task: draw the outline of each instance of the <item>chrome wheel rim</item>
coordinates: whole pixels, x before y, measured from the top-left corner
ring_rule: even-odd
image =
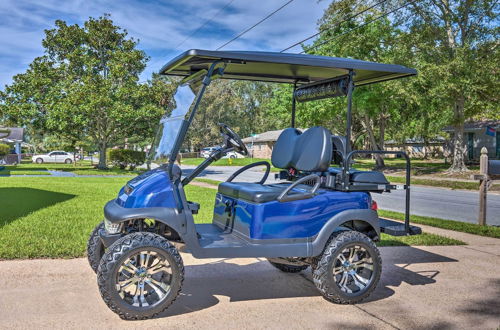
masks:
[[[344,248],[336,257],[332,268],[333,277],[340,290],[349,295],[358,295],[368,289],[373,279],[374,273],[374,263],[371,255],[367,249],[360,245],[352,245]]]
[[[171,290],[172,274],[171,266],[167,259],[154,251],[140,251],[127,258],[119,267],[116,277],[116,289],[121,299],[130,305],[136,307],[151,307],[160,303],[166,299]]]

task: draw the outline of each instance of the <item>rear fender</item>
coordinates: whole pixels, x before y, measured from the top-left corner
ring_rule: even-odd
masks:
[[[379,238],[380,234],[380,229],[377,212],[369,209],[358,210],[346,210],[332,217],[323,227],[315,238],[311,243],[312,251],[311,256],[319,256],[323,251],[331,236],[335,232],[347,227],[357,231],[366,232],[374,231]]]

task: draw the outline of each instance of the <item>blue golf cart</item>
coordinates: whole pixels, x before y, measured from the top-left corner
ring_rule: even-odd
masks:
[[[351,106],[354,87],[415,75],[417,71],[402,66],[331,57],[263,52],[189,50],[172,60],[161,69],[160,74],[184,77],[173,98],[172,106],[161,120],[150,158],[160,166],[129,181],[104,208],[104,221],[93,230],[88,245],[88,256],[91,267],[97,272],[99,290],[106,304],[123,319],[144,319],[153,317],[167,308],[179,294],[184,276],[183,260],[173,242],[185,244],[185,250],[197,258],[265,258],[280,271],[294,273],[311,267],[315,286],[327,300],[341,304],[354,304],[367,297],[375,289],[381,275],[381,258],[375,243],[379,240],[381,232],[396,236],[420,234],[420,229],[409,224],[410,186],[410,164],[408,156],[403,152],[369,151],[351,150]],[[186,199],[184,188],[213,162],[234,151],[248,156],[248,151],[238,134],[225,124],[219,124],[224,143],[188,175],[184,175],[175,161],[206,90],[214,79],[231,79],[293,84],[291,126],[282,131],[272,151],[271,164],[280,170],[274,183],[266,184],[271,169],[269,162],[257,162],[239,169],[224,182],[219,184],[214,203],[212,223],[196,225],[192,217],[201,208],[198,203]],[[295,128],[295,103],[342,96],[347,97],[347,124],[345,137],[332,135],[328,129],[320,126],[301,131]],[[393,186],[381,172],[352,170],[354,154],[393,153],[406,158],[406,184]],[[404,223],[380,219],[371,194],[389,192],[395,189],[406,189],[406,218]],[[254,166],[266,166],[259,183],[239,182],[238,176]]]

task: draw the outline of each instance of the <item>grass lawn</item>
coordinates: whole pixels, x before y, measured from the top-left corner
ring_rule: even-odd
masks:
[[[29,174],[34,175],[50,175],[49,170],[67,172],[71,172],[80,175],[94,175],[98,176],[115,175],[136,175],[144,170],[136,170],[132,171],[119,169],[113,167],[107,170],[98,170],[87,161],[86,161],[75,164],[46,164],[24,163],[17,165],[6,165],[4,170],[0,171],[0,175],[25,175]]]
[[[490,226],[481,226],[477,224],[460,222],[459,221],[447,220],[437,218],[420,216],[415,215],[411,215],[411,222],[416,224],[420,224],[427,225],[444,229],[484,236],[496,238],[500,238],[500,227]],[[379,216],[384,217],[400,220],[404,220],[404,215],[405,214],[391,211],[379,210]]]
[[[125,178],[54,178],[34,177],[26,178],[7,178],[0,180],[0,199],[2,203],[0,210],[0,259],[35,258],[81,257],[85,254],[86,244],[89,234],[94,227],[102,218],[102,208],[107,201],[114,198],[120,188],[129,179]],[[186,191],[188,198],[201,204],[200,212],[195,218],[197,222],[210,222],[212,217],[212,211],[215,193],[214,189],[195,186],[188,186]],[[383,235],[380,245],[451,245],[464,243],[435,235],[425,234],[417,237],[395,238]]]

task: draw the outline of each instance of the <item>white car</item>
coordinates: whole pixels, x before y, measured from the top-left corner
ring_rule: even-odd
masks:
[[[231,151],[229,152],[224,156],[221,158],[229,158],[233,159],[240,158],[245,158],[245,156],[241,154],[234,151]]]
[[[203,158],[208,158],[213,151],[220,148],[221,147],[205,147],[207,148],[202,148],[200,152],[200,156]]]
[[[47,154],[34,155],[32,158],[33,162],[38,164],[47,163],[62,163],[71,164],[73,161],[73,154],[68,152],[60,151],[54,151]]]

